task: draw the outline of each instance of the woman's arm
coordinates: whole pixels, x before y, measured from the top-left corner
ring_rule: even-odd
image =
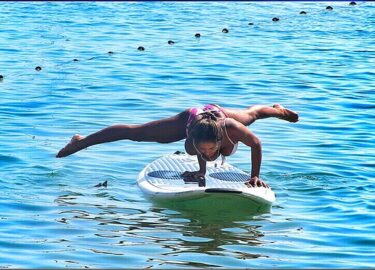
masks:
[[[192,139],[188,137],[185,142],[185,148],[186,152],[190,155],[196,155],[198,160],[199,168],[199,170],[197,171],[189,172],[187,171],[182,174],[182,176],[189,180],[204,180],[204,177],[206,173],[206,161],[202,159],[202,158],[197,152],[193,145],[192,140]]]
[[[252,163],[251,172],[251,177],[259,177],[262,158],[262,151],[261,142],[255,134],[250,131],[247,127],[240,123],[234,120],[232,120],[230,125],[232,138],[243,143],[248,146],[251,147],[251,165]]]
[[[248,183],[252,186],[259,186],[268,187],[268,185],[260,179],[260,170],[262,158],[262,149],[261,142],[257,136],[253,133],[245,126],[239,122],[235,121],[236,120],[231,120],[227,126],[230,130],[229,134],[230,133],[232,140],[239,141],[250,147],[251,147],[251,178]]]
[[[207,163],[206,161],[202,159],[201,155],[197,155],[199,167],[199,173],[203,175],[203,177],[206,173],[206,163]]]

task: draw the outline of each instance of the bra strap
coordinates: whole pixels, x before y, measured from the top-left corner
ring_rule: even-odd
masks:
[[[227,132],[227,130],[225,122],[227,118],[225,118],[224,121],[224,127],[225,133],[229,141],[234,145],[236,144],[230,139],[230,138]]]

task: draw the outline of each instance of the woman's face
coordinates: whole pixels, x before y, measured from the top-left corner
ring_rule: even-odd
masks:
[[[201,142],[196,145],[197,150],[201,153],[200,154],[210,159],[216,158],[216,155],[219,149],[220,145],[219,143],[211,141],[207,141],[209,142]]]

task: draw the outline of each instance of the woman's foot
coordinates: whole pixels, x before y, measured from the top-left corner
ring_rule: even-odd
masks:
[[[74,153],[82,149],[78,145],[79,141],[81,141],[84,137],[80,135],[77,134],[73,136],[71,140],[65,147],[60,150],[56,156],[58,158],[65,157]]]
[[[278,118],[291,122],[297,122],[299,117],[298,114],[290,110],[285,108],[281,105],[280,104],[276,104],[272,107],[279,111],[280,115]]]

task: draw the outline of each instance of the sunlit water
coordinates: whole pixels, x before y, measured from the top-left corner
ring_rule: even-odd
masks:
[[[375,47],[375,4],[370,2],[360,2],[351,7],[348,2],[317,3],[195,2],[80,2],[7,2],[0,5],[0,74],[4,77],[0,84],[0,106],[0,268],[76,267],[81,268],[117,267],[140,268],[218,267],[233,268],[366,268],[375,266],[375,142],[375,85],[374,81]],[[214,208],[210,210],[159,204],[145,197],[136,185],[136,177],[145,165],[162,155],[183,149],[183,141],[171,144],[143,143],[124,141],[95,146],[63,159],[53,157],[75,132],[85,135],[115,123],[141,123],[173,115],[186,108],[215,102],[225,107],[244,108],[251,105],[280,103],[300,113],[300,123],[293,124],[277,119],[260,120],[251,126],[251,130],[261,138],[263,145],[262,177],[275,191],[277,200],[269,213],[251,214],[236,208],[224,213]],[[250,149],[241,144],[238,151],[228,162],[246,171],[250,171]],[[108,188],[93,187],[107,180]],[[167,40],[175,40],[175,45],[168,45]],[[333,11],[326,10],[327,5],[333,5]],[[137,51],[138,46],[143,46],[146,51]],[[281,21],[273,22],[272,17],[279,17]],[[221,33],[225,26],[230,33]],[[199,31],[201,39],[193,37]]]

